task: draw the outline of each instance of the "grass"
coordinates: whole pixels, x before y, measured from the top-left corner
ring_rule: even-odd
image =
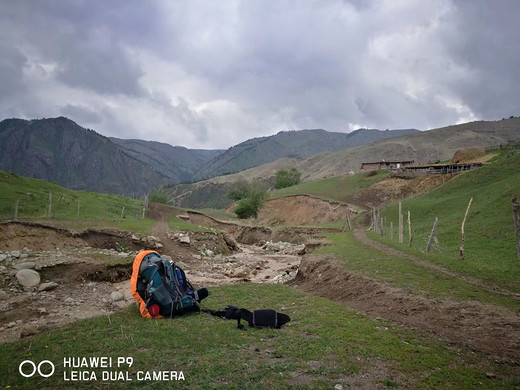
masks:
[[[304,194],[328,200],[344,202],[349,202],[353,194],[358,191],[369,187],[377,182],[386,178],[389,172],[379,171],[376,175],[367,177],[367,173],[362,173],[350,176],[339,176],[313,182],[303,183],[293,186],[270,192],[270,197],[273,198]]]
[[[14,219],[15,201],[19,201],[18,214],[18,219],[39,219],[48,218],[49,193],[52,193],[52,219],[59,220],[77,220],[78,208],[79,201],[80,220],[117,220],[136,219],[142,217],[142,201],[110,194],[103,194],[80,191],[69,190],[54,183],[50,183],[42,180],[22,177],[6,171],[0,171],[0,220]]]
[[[289,314],[293,320],[282,329],[249,329],[245,332],[235,329],[235,323],[204,314],[187,315],[173,319],[149,320],[141,318],[134,306],[109,317],[103,316],[82,321],[71,326],[14,343],[0,346],[0,388],[42,389],[87,388],[109,387],[114,388],[169,388],[173,387],[216,389],[220,388],[241,389],[288,388],[329,389],[338,384],[348,387],[373,387],[377,384],[389,387],[404,387],[420,389],[452,388],[477,389],[498,389],[513,388],[520,383],[508,367],[477,356],[463,349],[455,349],[438,340],[426,339],[409,329],[369,319],[340,304],[308,295],[287,286],[242,284],[211,289],[213,294],[204,302],[204,307],[220,308],[230,303],[253,309],[267,307]],[[62,367],[64,357],[102,357],[113,357],[114,367],[107,370],[127,372],[132,381],[118,381],[103,385],[101,380],[91,382],[64,382],[64,374],[70,376],[71,369]],[[25,378],[18,374],[18,364],[27,359],[34,361],[51,360],[56,366],[56,373],[48,378]],[[160,371],[182,371],[186,380],[173,383],[168,381],[144,382],[137,380],[137,371]],[[133,365],[116,368],[117,357],[132,357]],[[94,371],[100,380],[103,369],[82,368]],[[496,378],[487,378],[486,372],[493,372]]]
[[[511,200],[515,194],[520,194],[520,153],[507,158],[504,151],[495,163],[476,170],[461,174],[430,193],[401,201],[403,213],[411,212],[412,228],[414,235],[413,247],[409,249],[407,245],[397,243],[398,205],[394,203],[383,208],[380,216],[387,220],[386,228],[392,220],[394,228],[394,241],[390,241],[390,234],[386,234],[384,238],[377,238],[387,244],[444,266],[448,269],[475,277],[520,294],[520,262],[517,257],[511,204]],[[432,249],[429,255],[423,252],[435,218],[439,219],[436,235],[440,245],[440,252]],[[465,225],[465,260],[459,260],[459,247],[461,243],[461,225],[470,197],[473,201]],[[405,228],[406,239],[408,234]]]
[[[473,300],[518,309],[520,308],[520,302],[516,299],[494,294],[486,290],[470,284],[452,276],[441,274],[414,262],[400,257],[385,254],[377,249],[360,242],[353,237],[352,232],[327,234],[327,238],[333,245],[320,248],[317,253],[331,253],[344,261],[348,269],[358,271],[368,276],[384,280],[388,284],[407,288],[425,295],[437,298],[452,298],[458,300]]]

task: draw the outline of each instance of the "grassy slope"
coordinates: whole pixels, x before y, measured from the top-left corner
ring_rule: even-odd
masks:
[[[511,204],[513,196],[520,193],[520,153],[511,157],[502,156],[493,164],[462,174],[428,194],[402,201],[403,214],[410,210],[414,235],[413,248],[408,249],[407,245],[397,243],[398,205],[394,204],[385,207],[380,214],[387,222],[387,228],[392,220],[395,230],[393,243],[389,240],[390,234],[385,235],[384,242],[442,265],[463,274],[467,274],[498,285],[520,294],[520,263],[517,258]],[[435,218],[439,218],[436,235],[440,244],[440,252],[434,249],[427,255],[423,252]],[[470,197],[473,201],[465,225],[466,236],[465,245],[466,259],[461,261],[458,257],[461,240],[461,225]],[[404,236],[408,236],[406,228]]]
[[[141,388],[145,385],[155,388],[170,388],[178,385],[184,388],[246,388],[251,389],[280,388],[332,388],[339,383],[357,388],[368,381],[368,389],[378,383],[388,387],[429,388],[512,388],[519,383],[505,367],[461,349],[455,349],[440,341],[424,339],[409,329],[369,319],[337,303],[307,295],[288,286],[243,284],[211,289],[213,294],[204,303],[204,307],[219,308],[231,303],[250,308],[270,307],[290,315],[293,321],[281,330],[259,329],[248,329],[245,333],[235,329],[235,323],[206,315],[187,315],[174,319],[142,320],[134,306],[112,316],[103,316],[79,322],[72,326],[15,343],[0,346],[0,385],[4,388],[36,388],[40,389],[81,388],[99,386],[102,382],[63,382],[63,357],[128,356],[134,359],[133,367],[121,371],[128,371],[132,382],[113,382],[110,388]],[[45,380],[38,378],[23,378],[18,373],[18,364],[25,359],[40,361],[48,358],[56,364],[55,375]],[[186,379],[181,383],[161,382],[140,382],[136,380],[136,371],[171,370],[182,371]],[[487,378],[485,372],[493,372],[497,378]],[[99,368],[96,375],[102,376]]]
[[[301,183],[297,185],[270,192],[270,198],[276,198],[294,195],[304,194],[328,200],[337,201],[348,201],[350,196],[360,189],[366,188],[379,181],[387,177],[387,172],[380,171],[376,176],[366,177],[366,173],[357,174],[352,176],[338,176],[314,182]]]
[[[75,191],[67,189],[56,184],[37,179],[26,178],[4,171],[0,171],[0,220],[14,219],[15,199],[19,199],[18,219],[40,219],[48,217],[49,192],[52,192],[52,218],[60,220],[76,220],[79,199],[80,203],[80,220],[120,220],[123,206],[125,207],[125,219],[134,219],[134,211],[138,219],[142,214],[142,201],[109,194],[101,194],[82,191]],[[106,206],[106,219],[105,216],[105,204]]]

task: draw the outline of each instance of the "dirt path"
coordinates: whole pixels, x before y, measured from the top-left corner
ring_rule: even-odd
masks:
[[[485,289],[493,293],[509,297],[520,299],[520,294],[509,291],[494,285],[492,285],[481,280],[449,270],[440,265],[424,260],[412,255],[387,246],[379,242],[370,239],[366,233],[366,228],[358,227],[353,230],[354,237],[363,243],[375,248],[389,255],[404,258],[419,264],[436,272],[456,278],[474,286]]]
[[[308,292],[333,300],[343,302],[363,313],[401,325],[412,327],[435,338],[439,338],[489,356],[499,362],[513,366],[520,373],[520,316],[512,310],[472,301],[456,301],[449,299],[434,299],[411,293],[407,289],[389,286],[381,281],[370,278],[362,274],[348,270],[343,262],[329,255],[317,255],[311,254],[303,257],[296,279],[290,283]]]

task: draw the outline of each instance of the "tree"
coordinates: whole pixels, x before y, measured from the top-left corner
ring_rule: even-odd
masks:
[[[163,204],[168,205],[168,194],[164,188],[157,188],[152,191],[149,196],[149,201],[151,202]]]
[[[245,181],[243,180],[238,182],[228,191],[227,196],[231,199],[237,201],[247,197],[251,190],[251,186]]]
[[[275,189],[279,189],[292,186],[301,183],[301,173],[295,168],[291,168],[289,171],[285,170],[279,170],[276,174]]]
[[[234,210],[235,214],[240,218],[243,219],[252,217],[256,218],[259,210],[263,205],[265,201],[266,195],[266,191],[265,186],[257,182],[251,185],[244,183],[247,185],[247,189],[243,185],[235,194],[241,194],[240,200],[238,206]]]

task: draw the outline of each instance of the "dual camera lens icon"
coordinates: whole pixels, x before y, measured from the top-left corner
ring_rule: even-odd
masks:
[[[19,373],[24,377],[28,378],[34,376],[36,372],[42,377],[48,378],[54,374],[55,368],[54,364],[49,360],[42,360],[37,366],[32,360],[26,360],[21,362],[19,366]]]

